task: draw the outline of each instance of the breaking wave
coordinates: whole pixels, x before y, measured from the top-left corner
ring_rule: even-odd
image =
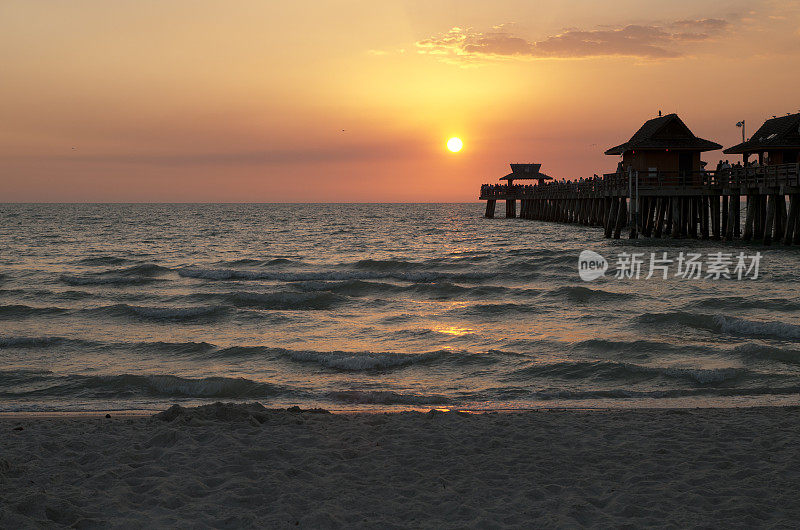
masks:
[[[452,400],[440,395],[428,395],[399,393],[391,391],[360,391],[352,390],[350,391],[336,391],[328,393],[328,398],[338,402],[358,404],[412,405],[442,405],[450,403]]]
[[[83,276],[68,274],[62,274],[59,278],[61,282],[71,286],[102,286],[104,285],[115,286],[138,285],[149,284],[166,280],[150,276],[120,275],[115,276],[105,275],[87,275]]]
[[[714,315],[677,311],[678,312],[655,313],[646,313],[638,316],[635,320],[639,322],[654,325],[674,325],[729,334],[755,337],[772,338],[784,340],[800,340],[800,325],[776,321],[760,321],[722,315]]]
[[[8,305],[0,305],[0,319],[30,318],[31,317],[56,315],[66,313],[68,310],[64,308],[56,307],[35,307],[19,304],[12,304]]]
[[[108,315],[118,317],[135,317],[149,320],[182,321],[201,319],[211,319],[223,316],[227,312],[225,308],[216,306],[196,307],[157,307],[135,306],[124,304],[116,304],[114,305],[82,310],[88,313],[95,313]]]
[[[582,361],[570,362],[563,362],[535,364],[515,371],[514,375],[518,377],[529,377],[592,380],[608,380],[631,383],[638,382],[643,382],[656,378],[680,379],[703,385],[726,382],[745,376],[749,371],[739,368],[725,368],[711,369],[672,367],[660,367],[646,366],[628,363],[603,361]]]
[[[606,291],[601,289],[593,289],[582,286],[563,286],[548,292],[547,295],[551,297],[562,298],[575,302],[579,302],[583,303],[590,302],[617,301],[635,298],[636,295],[628,293],[622,293]]]
[[[476,273],[440,272],[433,271],[407,272],[390,270],[386,271],[350,271],[346,270],[338,271],[273,272],[269,271],[226,269],[208,269],[187,267],[178,270],[180,276],[199,279],[214,280],[264,280],[288,282],[346,280],[392,279],[401,281],[418,282],[432,282],[444,280],[471,281],[486,279],[495,275],[490,273]]]
[[[787,340],[800,340],[800,325],[787,323],[776,321],[756,321],[733,317],[716,315],[715,320],[722,332],[736,335],[740,335],[756,337],[766,337]]]
[[[114,398],[139,396],[160,397],[231,398],[267,398],[291,391],[275,384],[250,380],[245,378],[211,377],[193,379],[170,375],[133,375],[129,374],[92,376],[80,375],[55,375],[44,371],[31,374],[18,374],[15,383],[10,389],[5,383],[0,383],[0,396],[9,397],[54,396],[79,396],[83,398]],[[38,380],[35,389],[27,390],[18,389],[21,378],[27,381],[33,376]],[[6,376],[10,372],[0,372]]]
[[[251,308],[269,310],[324,310],[333,308],[347,301],[346,297],[327,292],[300,293],[296,292],[279,292],[269,293],[247,292],[230,292],[226,293],[201,293],[192,295],[191,298],[204,301],[211,301],[230,306],[241,308]]]

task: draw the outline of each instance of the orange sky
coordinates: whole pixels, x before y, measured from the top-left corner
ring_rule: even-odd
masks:
[[[601,152],[625,140],[656,111],[677,112],[696,134],[728,146],[741,140],[735,122],[745,118],[751,133],[768,117],[800,110],[800,0],[712,1],[582,0],[506,1],[464,0],[366,1],[86,1],[4,0],[0,5],[0,201],[51,201],[254,202],[467,201],[476,199],[479,185],[506,174],[509,162],[542,162],[545,173],[571,179],[614,169],[617,161]],[[464,139],[464,151],[452,155],[444,146],[450,135]],[[707,153],[704,157],[714,163],[721,154]]]

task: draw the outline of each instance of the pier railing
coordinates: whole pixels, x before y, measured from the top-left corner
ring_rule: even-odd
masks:
[[[647,196],[698,195],[717,195],[735,188],[744,190],[755,189],[795,190],[800,187],[800,163],[763,166],[735,166],[718,170],[688,171],[642,171],[631,173],[609,173],[599,177],[567,182],[553,182],[534,185],[492,185],[486,184],[481,187],[480,200],[544,199],[610,197],[627,197],[631,193]]]

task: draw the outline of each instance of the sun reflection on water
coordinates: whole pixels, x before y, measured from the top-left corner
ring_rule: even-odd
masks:
[[[433,331],[444,334],[456,336],[461,336],[469,334],[474,332],[474,329],[468,328],[450,325],[451,326],[437,326],[433,328]]]

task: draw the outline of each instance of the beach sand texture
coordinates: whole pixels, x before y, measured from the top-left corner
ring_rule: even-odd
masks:
[[[259,405],[214,404],[196,409],[175,408],[151,418],[2,418],[0,428],[0,528],[18,528],[58,525],[144,527],[405,527],[452,528],[460,527],[689,526],[721,527],[796,526],[800,516],[800,462],[798,452],[800,410],[794,408],[582,411],[539,411],[474,415],[454,412],[371,414],[333,414],[265,409]]]

